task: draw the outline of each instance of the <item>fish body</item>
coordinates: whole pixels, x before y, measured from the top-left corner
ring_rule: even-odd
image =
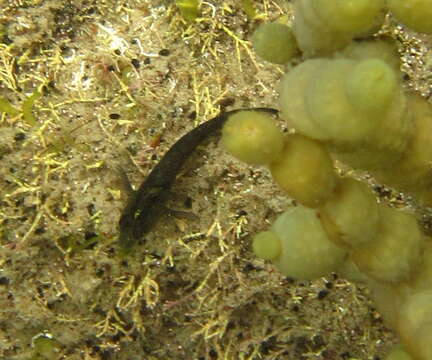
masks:
[[[221,130],[224,124],[229,117],[235,113],[244,110],[265,111],[273,114],[277,114],[278,110],[267,108],[258,108],[254,109],[239,109],[225,112],[208,121],[201,124],[184,135],[170,148],[150,173],[130,199],[125,208],[121,216],[119,223],[120,232],[119,239],[119,244],[121,253],[126,254],[130,253],[136,243],[153,227],[164,211],[164,207],[170,190],[174,182],[183,165],[189,157],[194,151],[203,141],[212,136],[220,136]]]

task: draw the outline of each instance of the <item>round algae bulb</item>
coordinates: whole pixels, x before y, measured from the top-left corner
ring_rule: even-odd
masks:
[[[367,185],[359,181],[349,178],[344,178],[337,185],[333,196],[320,209],[323,223],[329,234],[333,234],[332,238],[336,243],[355,247],[357,245],[372,241],[376,238],[379,216],[378,205],[375,197],[371,192]]]
[[[387,4],[390,10],[397,19],[410,28],[415,31],[429,34],[432,33],[432,0],[388,0]]]
[[[359,62],[354,68],[347,78],[345,85],[350,102],[359,110],[372,111],[376,111],[380,110],[383,112],[388,108],[391,101],[393,100],[397,93],[398,78],[393,69],[383,61],[379,59],[367,59]]]
[[[385,360],[413,360],[413,358],[407,353],[403,350],[402,346],[398,346],[392,350],[386,357]]]
[[[330,27],[335,30],[343,32],[360,33],[364,32],[375,25],[379,19],[382,19],[381,14],[384,7],[384,0],[334,0],[330,1],[326,0],[308,0],[311,1],[317,13],[324,22]]]
[[[352,37],[352,33],[338,32],[331,28],[325,23],[321,19],[314,8],[312,2],[308,0],[302,1],[294,1],[293,4],[294,15],[293,24],[293,31],[299,47],[307,58],[321,56],[329,55],[335,51],[341,49],[349,43]]]
[[[332,196],[333,190],[337,182],[337,178],[333,168],[332,160],[327,150],[322,144],[318,142],[298,134],[287,136],[283,151],[277,161],[270,164],[270,170],[273,178],[286,193],[304,205],[311,207],[318,207]]]
[[[326,64],[328,60],[320,59],[311,59],[303,62],[285,74],[282,78],[280,86],[280,97],[279,101],[281,110],[281,117],[286,120],[289,126],[293,126],[300,133],[309,137],[320,140],[327,139],[323,135],[321,129],[312,120],[307,110],[305,102],[305,96],[308,84],[313,81],[320,70]]]
[[[339,143],[344,142],[355,142],[362,141],[371,134],[376,127],[378,120],[375,115],[371,117],[364,109],[358,109],[353,105],[345,87],[346,79],[352,71],[357,62],[345,59],[334,59],[326,62],[313,81],[309,83],[304,94],[306,108],[312,120],[322,131],[328,140],[334,141]]]
[[[254,49],[258,56],[267,61],[278,64],[284,64],[290,61],[298,52],[297,44],[291,28],[283,24],[275,22],[273,23],[265,23],[260,25],[254,33],[252,38],[252,42]]]
[[[352,258],[360,270],[369,276],[379,281],[393,282],[401,282],[409,279],[420,262],[420,255],[424,242],[424,238],[414,215],[406,212],[380,206],[379,209],[380,217],[375,240],[353,249]]]
[[[273,161],[283,149],[283,134],[277,126],[275,120],[268,114],[256,111],[240,111],[230,116],[223,128],[222,133],[222,143],[226,150],[239,159],[249,164],[260,165],[266,165]]]
[[[272,226],[271,231],[275,233],[281,240],[281,255],[272,261],[276,267],[286,276],[292,277],[303,280],[314,280],[331,272],[336,270],[343,263],[346,252],[330,241],[321,223],[316,210],[310,209],[303,206],[297,206],[287,211],[280,215]]]
[[[429,291],[417,292],[409,296],[405,303],[400,307],[399,322],[399,334],[402,342],[414,359],[428,360],[432,358],[432,290],[427,290]]]
[[[411,282],[410,281],[410,286],[416,289],[416,291],[431,289],[432,269],[432,243],[429,239],[429,241],[425,241],[425,246],[422,252],[421,257],[421,266],[417,268]]]
[[[276,258],[280,255],[281,251],[281,241],[277,235],[273,232],[269,231],[264,231],[259,233],[254,237],[253,242],[253,250],[257,257],[267,260],[271,260]]]
[[[399,77],[403,77],[400,68],[400,58],[396,43],[393,39],[387,39],[379,40],[373,39],[375,40],[370,40],[358,42],[353,42],[336,55],[339,56],[354,60],[379,59],[383,61],[391,67]]]
[[[415,125],[407,147],[397,166],[391,172],[391,182],[384,181],[390,185],[400,188],[405,187],[413,189],[419,189],[423,187],[427,187],[430,182],[430,167],[432,156],[432,107],[429,101],[418,94],[412,94],[408,97],[410,113],[413,117],[411,121]],[[383,176],[386,176],[384,171]]]

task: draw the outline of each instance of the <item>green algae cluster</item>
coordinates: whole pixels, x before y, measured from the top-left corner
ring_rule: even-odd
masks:
[[[268,167],[276,183],[291,197],[297,200],[299,205],[282,213],[269,229],[258,234],[253,241],[253,249],[257,256],[270,261],[286,276],[307,280],[315,279],[335,271],[354,281],[359,281],[370,287],[378,309],[382,311],[385,320],[399,335],[404,349],[389,355],[389,359],[427,360],[432,358],[432,284],[426,280],[431,274],[430,264],[432,240],[423,233],[415,215],[411,211],[393,209],[378,203],[367,185],[349,177],[340,177],[332,165],[336,159],[354,169],[366,170],[379,181],[411,195],[422,206],[432,206],[432,146],[432,107],[427,100],[404,88],[395,44],[388,38],[370,38],[380,29],[387,11],[416,31],[429,33],[432,2],[414,1],[341,0],[337,1],[295,0],[292,30],[273,25],[259,28],[252,39],[258,56],[275,64],[288,63],[297,55],[292,49],[297,46],[303,57],[296,66],[289,65],[279,87],[280,116],[292,130],[284,139],[284,144],[269,161],[260,163]],[[239,127],[233,126],[229,129],[243,142],[242,147],[247,152],[247,141],[256,141]],[[263,127],[256,145],[274,136]],[[257,145],[253,157],[257,157],[269,147]],[[255,114],[247,114],[250,123],[255,123]]]

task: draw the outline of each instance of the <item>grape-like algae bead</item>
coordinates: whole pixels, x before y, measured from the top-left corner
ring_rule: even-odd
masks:
[[[305,95],[307,87],[311,81],[315,79],[316,75],[325,64],[327,60],[319,59],[313,59],[304,62],[296,66],[282,77],[280,87],[280,96],[279,100],[281,111],[281,117],[286,120],[290,125],[295,127],[299,132],[315,139],[323,139],[322,131],[312,120],[306,107],[305,100]]]
[[[271,260],[275,259],[280,255],[281,251],[281,241],[279,237],[273,232],[269,231],[264,231],[259,233],[254,237],[253,242],[253,250],[257,257],[267,260]]]
[[[414,215],[409,213],[385,207],[379,207],[380,216],[376,238],[373,242],[366,243],[353,249],[352,255],[352,259],[363,273],[379,281],[390,282],[396,283],[397,282],[408,280],[419,263],[421,253],[423,245],[424,238],[420,230]]]
[[[415,190],[427,187],[431,184],[430,169],[430,164],[432,157],[432,146],[430,145],[432,141],[432,106],[426,99],[418,95],[410,94],[408,98],[409,111],[412,116],[413,130],[406,148],[400,160],[397,167],[392,168],[391,171],[383,171],[377,178],[381,181],[402,190]]]
[[[379,28],[383,21],[385,13],[383,10],[384,0],[294,0],[293,5],[295,14],[293,24],[293,30],[300,48],[306,56],[316,56],[329,55],[333,52],[342,48],[347,45],[355,37],[359,37],[369,36]]]
[[[346,81],[345,87],[349,98],[352,104],[361,110],[372,111],[376,111],[387,108],[394,97],[398,88],[398,82],[397,77],[392,68],[383,61],[379,59],[369,59],[359,62],[353,69]]]
[[[332,159],[324,146],[318,142],[298,134],[287,136],[284,149],[277,161],[270,164],[270,168],[272,176],[278,185],[289,195],[297,200],[304,205],[311,207],[316,207],[322,204],[331,196],[337,180],[333,167]]]
[[[299,47],[305,56],[311,56],[328,55],[333,51],[343,48],[351,39],[351,34],[336,32],[324,23],[321,20],[317,14],[310,1],[304,1],[298,0],[293,3],[295,16],[293,22],[293,31]]]
[[[432,32],[432,0],[388,0],[388,6],[390,10],[397,19],[401,22],[409,27],[415,31],[431,34]]]
[[[300,205],[281,214],[272,226],[271,231],[275,233],[281,240],[281,255],[273,261],[277,268],[286,276],[304,280],[311,280],[316,279],[329,273],[336,270],[341,264],[345,256],[346,252],[334,244],[329,240],[326,232],[322,225],[316,210],[310,209]]]
[[[284,64],[290,61],[298,52],[296,41],[291,28],[281,23],[273,22],[275,23],[264,23],[260,25],[254,33],[252,38],[252,42],[254,49],[258,56],[267,61],[278,64]]]
[[[428,290],[411,294],[400,309],[399,322],[399,331],[402,342],[414,359],[428,360],[432,359],[432,291]]]
[[[321,129],[323,136],[332,141],[359,141],[370,134],[376,126],[377,119],[372,118],[366,113],[364,109],[359,109],[353,106],[352,99],[344,86],[346,79],[352,72],[357,62],[351,60],[341,59],[327,60],[323,65],[322,69],[316,74],[316,78],[309,82],[304,94],[305,98],[305,105],[309,114],[316,127]],[[361,85],[357,92],[363,91]]]
[[[317,14],[319,14],[320,19],[328,26],[337,31],[344,32],[361,33],[366,31],[375,25],[380,18],[383,7],[383,0],[334,0],[330,1],[326,0],[312,0],[311,2]]]
[[[375,240],[379,217],[378,205],[374,196],[367,185],[359,181],[349,178],[343,178],[337,185],[333,196],[320,208],[322,217],[322,221],[327,231],[331,235],[331,239],[337,243],[335,244],[351,247]]]
[[[414,360],[409,354],[405,352],[401,346],[398,346],[392,350],[386,357],[385,360]]]
[[[396,42],[392,39],[374,40],[370,40],[358,42],[352,42],[340,52],[336,54],[336,57],[340,57],[355,60],[379,59],[387,63],[401,78],[400,65],[400,60]]]
[[[283,146],[283,134],[277,126],[275,121],[270,115],[256,111],[241,111],[230,116],[223,128],[222,133],[222,143],[226,150],[239,159],[249,164],[262,165],[268,164],[276,158],[282,150]]]

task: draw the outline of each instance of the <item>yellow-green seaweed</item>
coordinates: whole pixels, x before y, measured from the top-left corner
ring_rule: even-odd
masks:
[[[0,97],[0,112],[3,112],[12,116],[16,116],[20,114],[20,111],[16,108],[6,99],[2,97]]]
[[[199,10],[199,6],[200,4],[198,0],[176,0],[176,4],[185,20],[192,22],[198,17],[200,13]]]
[[[253,1],[251,0],[242,0],[241,2],[241,6],[243,10],[246,14],[249,19],[255,19],[257,15],[257,13],[253,5]]]
[[[38,90],[35,90],[30,96],[25,99],[22,105],[22,111],[24,122],[31,126],[34,126],[37,122],[35,117],[32,112],[33,104],[34,106],[35,101],[39,99],[42,95]]]

